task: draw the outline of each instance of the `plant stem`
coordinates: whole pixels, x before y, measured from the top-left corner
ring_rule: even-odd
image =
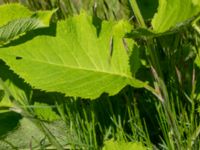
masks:
[[[191,146],[190,144],[191,148],[192,146],[193,145],[195,140],[197,139],[200,134],[200,124],[196,129],[192,135],[191,140],[192,138],[191,144],[190,142]]]
[[[147,43],[147,51],[149,54],[150,58],[150,62],[152,70],[153,75],[155,79],[157,82],[157,88],[159,89],[159,93],[157,94],[161,95],[156,97],[162,97],[162,105],[165,111],[165,112],[169,126],[171,126],[172,129],[174,133],[174,135],[176,139],[176,143],[175,143],[178,149],[180,149],[180,142],[181,140],[180,135],[175,119],[173,115],[170,107],[169,100],[168,91],[166,86],[164,80],[161,68],[159,61],[158,55],[155,47],[153,39],[145,39]],[[138,6],[136,0],[129,0],[130,3],[134,12],[136,18],[138,22],[142,28],[147,28],[147,27],[141,14]]]
[[[129,0],[130,3],[133,11],[137,20],[141,27],[146,28],[146,25],[142,16],[139,8],[137,4],[136,0]]]
[[[64,150],[64,148],[62,146],[57,140],[54,136],[44,124],[36,119],[32,119],[32,123],[33,121],[35,125],[38,125],[36,126],[44,132],[42,133],[46,133],[45,134],[49,140],[52,145],[55,146],[56,149],[59,150]]]

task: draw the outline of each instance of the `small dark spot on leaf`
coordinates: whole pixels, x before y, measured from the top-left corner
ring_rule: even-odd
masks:
[[[16,60],[19,60],[23,58],[19,56],[16,56]]]
[[[15,100],[13,96],[11,95],[10,94],[9,98],[12,102],[13,101]]]

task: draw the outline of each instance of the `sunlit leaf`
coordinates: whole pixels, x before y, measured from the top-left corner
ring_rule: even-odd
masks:
[[[34,112],[37,117],[43,120],[50,121],[54,121],[60,119],[59,115],[54,111],[53,110],[52,106],[42,103],[35,102],[33,108],[34,106]]]
[[[39,28],[46,27],[48,27],[51,19],[52,14],[56,11],[55,10],[51,11],[43,11],[33,12],[29,10],[25,7],[19,4],[6,4],[0,6],[0,45],[3,44],[7,43],[25,33],[25,32]]]
[[[172,27],[196,15],[200,12],[200,0],[159,0],[159,4],[157,13],[154,16],[152,20],[152,22],[153,30],[157,33],[159,33],[164,32],[168,30]]]
[[[110,141],[106,141],[104,144],[103,150],[145,150],[148,148],[146,148],[141,144],[143,143],[137,142],[126,142],[120,141],[108,140]]]
[[[130,31],[132,27],[127,21],[111,22],[103,21],[99,36],[97,36],[97,31],[95,27],[92,23],[92,18],[85,13],[81,13],[80,15],[74,17],[58,23],[57,26],[56,36],[40,35],[31,40],[15,46],[5,47],[0,49],[0,58],[2,59],[18,74],[34,87],[37,88],[48,91],[56,91],[64,93],[69,96],[79,96],[85,98],[96,98],[104,92],[109,93],[109,95],[113,95],[117,93],[125,86],[129,84],[135,87],[143,87],[144,83],[132,77],[129,64],[129,54],[136,46],[132,40],[124,39],[129,46],[125,46],[123,38],[126,32]],[[48,33],[53,31],[52,27],[47,30]],[[131,46],[131,48],[126,48]],[[18,42],[20,42],[19,38]]]

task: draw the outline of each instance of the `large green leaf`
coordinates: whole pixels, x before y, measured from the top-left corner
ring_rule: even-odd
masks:
[[[200,12],[200,0],[159,0],[158,12],[154,15],[152,22],[153,30],[158,33],[164,32],[168,30],[172,27],[192,17]]]
[[[0,45],[3,44],[7,43],[11,40],[15,38],[17,38],[22,34],[28,31],[33,30],[38,28],[47,27],[49,26],[50,20],[52,15],[55,11],[56,10],[50,11],[44,11],[32,12],[25,7],[19,4],[8,4],[4,5],[1,5],[0,8]]]
[[[104,92],[108,93],[111,95],[118,93],[122,88],[128,84],[137,87],[143,87],[144,83],[133,78],[130,71],[128,51],[134,50],[136,46],[131,40],[123,39],[125,33],[131,30],[131,27],[128,22],[122,21],[118,22],[112,22],[102,21],[101,30],[98,36],[96,27],[92,23],[92,17],[88,17],[84,12],[79,15],[58,23],[57,26],[56,36],[40,35],[31,40],[19,45],[1,48],[0,51],[0,58],[4,60],[12,69],[29,83],[36,88],[48,91],[56,91],[64,93],[69,96],[79,96],[85,98],[95,98]],[[50,28],[48,32],[52,32],[52,28]]]

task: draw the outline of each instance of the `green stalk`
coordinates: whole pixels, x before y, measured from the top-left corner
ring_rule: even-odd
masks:
[[[44,134],[45,132],[45,134],[52,145],[55,146],[56,149],[59,150],[64,150],[64,148],[62,146],[57,140],[54,136],[44,124],[36,119],[33,119],[30,121],[34,122],[34,123],[39,129],[43,131]]]
[[[167,119],[169,126],[171,126],[175,136],[176,140],[176,145],[179,150],[181,147],[180,142],[181,140],[179,131],[171,110],[170,106],[169,101],[168,91],[164,82],[164,80],[161,68],[159,61],[158,55],[156,50],[154,46],[154,41],[151,39],[145,39],[147,43],[147,48],[150,58],[150,63],[152,68],[152,72],[154,77],[157,82],[157,87],[159,91],[159,96],[156,97],[162,97],[162,101],[161,101],[167,117]],[[147,27],[142,16],[139,8],[137,4],[136,0],[129,0],[136,18],[138,22],[142,28],[147,28]]]
[[[192,135],[191,140],[192,140],[190,144],[191,144],[190,147],[192,150],[192,147],[194,143],[194,142],[198,137],[200,134],[200,124],[196,129]]]
[[[134,13],[137,20],[141,27],[146,28],[146,25],[142,16],[139,8],[137,4],[136,0],[129,0],[130,4],[131,4],[132,10]]]

